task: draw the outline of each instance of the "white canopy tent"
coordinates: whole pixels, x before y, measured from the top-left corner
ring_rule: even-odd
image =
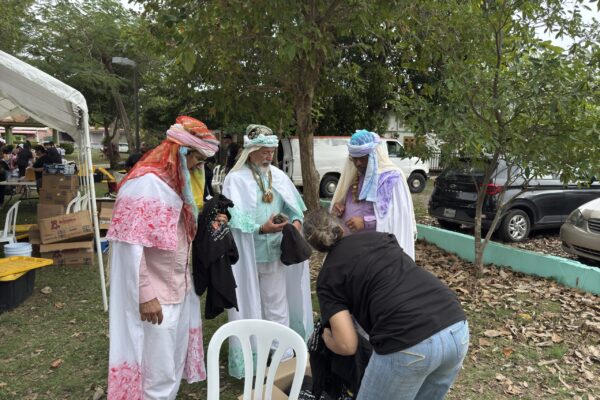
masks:
[[[80,151],[80,161],[79,166],[82,171],[82,188],[89,194],[91,201],[91,215],[93,223],[101,285],[103,306],[106,312],[108,308],[103,260],[102,256],[96,202],[89,132],[88,111],[86,100],[81,93],[44,72],[0,50],[0,119],[12,116],[25,114],[49,127],[69,133],[78,143]]]

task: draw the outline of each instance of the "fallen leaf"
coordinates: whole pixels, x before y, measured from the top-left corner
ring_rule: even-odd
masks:
[[[479,345],[482,346],[490,346],[494,343],[484,338],[479,338],[478,341]]]
[[[58,302],[54,304],[54,307],[58,309],[63,309],[65,305],[65,303]]]
[[[527,321],[531,321],[533,319],[531,315],[527,313],[521,313],[517,315],[519,316],[518,317],[523,320]]]
[[[563,338],[556,334],[552,334],[551,338],[553,343],[561,343],[563,340]]]
[[[486,330],[484,333],[485,336],[488,337],[492,338],[502,336],[509,336],[510,334],[510,332],[503,330]]]
[[[98,400],[102,398],[104,394],[104,389],[101,387],[97,387],[92,398],[92,400]]]
[[[48,286],[46,286],[39,291],[44,294],[48,294],[52,293],[52,288]]]
[[[63,360],[59,358],[60,359],[55,359],[55,360],[51,362],[51,368],[55,369],[60,367],[62,365],[63,361]]]
[[[508,358],[513,352],[514,351],[512,347],[504,347],[502,351],[505,358]]]

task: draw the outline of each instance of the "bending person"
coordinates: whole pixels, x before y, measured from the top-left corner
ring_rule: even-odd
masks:
[[[189,117],[177,117],[177,123],[167,131],[167,139],[138,162],[121,183],[107,236],[112,245],[109,319],[110,343],[108,386],[108,399],[175,399],[182,377],[190,383],[205,380],[205,374],[199,297],[194,293],[188,262],[190,244],[196,235],[198,210],[203,206],[204,176],[202,166],[203,160],[215,154],[218,142],[204,123]],[[220,221],[227,217],[218,215]]]
[[[308,214],[305,218],[304,230],[308,241],[317,251],[328,252],[317,279],[317,292],[323,325],[327,326],[322,335],[325,345],[333,352],[342,355],[352,355],[357,351],[358,335],[353,322],[353,317],[369,336],[373,351],[360,386],[357,399],[362,400],[443,399],[460,370],[469,346],[469,330],[465,314],[454,292],[433,275],[420,267],[402,250],[392,233],[367,232],[345,236],[342,224],[327,212],[320,210]]]

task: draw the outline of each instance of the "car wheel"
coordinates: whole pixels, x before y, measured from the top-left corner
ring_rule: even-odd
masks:
[[[517,209],[514,209],[509,211],[507,215],[503,218],[499,233],[504,240],[510,242],[520,242],[527,238],[530,232],[531,226],[529,217],[525,211]]]
[[[437,219],[437,221],[440,227],[444,229],[456,231],[460,229],[461,224],[453,222],[447,221],[448,220]]]
[[[320,187],[320,191],[321,197],[326,198],[332,198],[338,185],[339,177],[332,175],[327,175],[321,180]]]
[[[412,193],[420,193],[425,189],[426,183],[426,177],[424,176],[420,173],[412,173],[407,180],[408,185],[411,192]]]

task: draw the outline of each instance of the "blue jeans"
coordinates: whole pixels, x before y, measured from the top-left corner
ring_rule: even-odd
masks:
[[[456,378],[467,352],[469,344],[469,330],[467,321],[461,321],[448,327],[417,344],[407,349],[390,354],[382,355],[373,352],[363,378],[357,400],[430,400],[443,399]]]

